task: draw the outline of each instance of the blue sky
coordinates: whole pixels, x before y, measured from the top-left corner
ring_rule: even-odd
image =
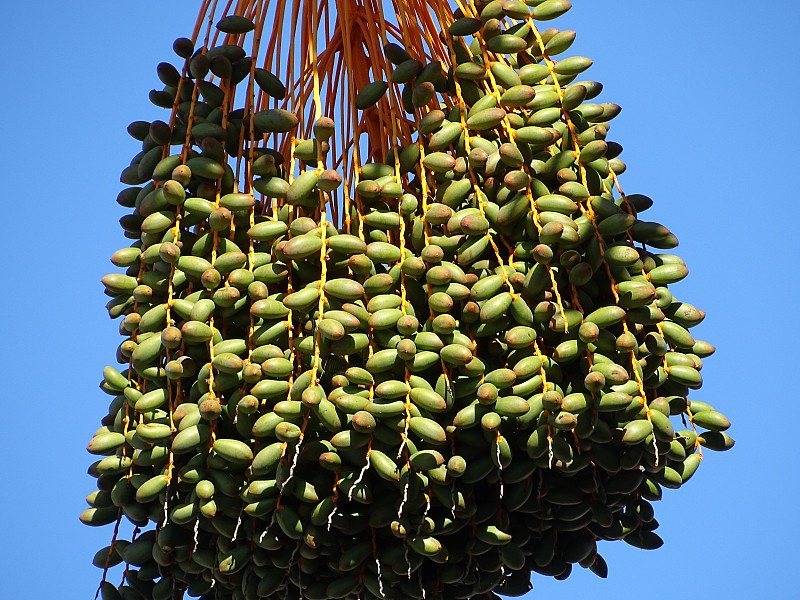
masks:
[[[610,137],[624,145],[628,170],[621,180],[627,193],[645,193],[656,201],[646,218],[666,224],[682,240],[678,252],[690,268],[690,276],[675,287],[678,297],[707,311],[707,320],[694,331],[717,346],[717,354],[704,362],[704,387],[695,397],[712,403],[730,418],[737,445],[729,454],[708,454],[695,478],[680,491],[668,491],[655,508],[665,546],[650,553],[619,543],[600,545],[611,571],[607,581],[579,569],[565,583],[536,577],[530,598],[572,596],[669,598],[699,593],[708,598],[800,598],[794,571],[798,554],[796,410],[796,346],[798,201],[792,186],[799,169],[796,136],[800,7],[788,1],[643,2],[639,0],[573,0],[574,9],[557,24],[579,32],[573,51],[596,60],[588,75],[604,84],[603,100],[621,104],[624,112],[614,121]],[[118,225],[118,174],[139,148],[124,130],[129,121],[163,117],[147,100],[147,92],[157,84],[155,65],[171,58],[172,39],[190,34],[199,2],[140,0],[61,2],[47,0],[6,6],[0,28],[5,47],[0,109],[3,137],[0,154],[4,184],[2,254],[7,259],[0,296],[0,382],[6,412],[0,422],[0,457],[4,469],[0,492],[0,598],[80,600],[92,597],[101,573],[90,564],[96,550],[109,543],[111,528],[89,529],[77,520],[95,483],[85,472],[91,459],[84,449],[106,408],[108,397],[96,388],[104,365],[114,362],[118,326],[106,316],[100,277],[114,270],[107,257],[127,244]]]

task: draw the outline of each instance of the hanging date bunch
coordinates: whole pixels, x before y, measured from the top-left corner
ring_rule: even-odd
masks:
[[[98,593],[105,600],[238,599],[459,599],[522,595],[531,589],[531,577],[567,578],[576,565],[607,576],[597,541],[622,540],[645,550],[661,546],[652,502],[691,479],[706,451],[731,448],[727,419],[708,403],[688,397],[701,386],[702,362],[715,348],[690,333],[706,313],[673,296],[669,287],[688,275],[669,228],[640,218],[653,201],[621,191],[621,146],[606,138],[619,106],[598,100],[603,86],[583,77],[592,60],[569,53],[576,34],[549,23],[571,9],[568,0],[396,1],[391,15],[377,1],[241,0],[222,5],[205,0],[192,36],[175,40],[173,58],[156,69],[163,86],[150,92],[150,102],[165,109],[163,120],[133,122],[127,130],[143,147],[123,173],[118,203],[129,211],[119,222],[131,244],[111,256],[118,270],[101,279],[124,338],[100,386],[113,399],[87,449],[99,459],[89,467],[98,485],[80,519],[90,525],[115,525],[112,540],[93,560],[103,573]]]

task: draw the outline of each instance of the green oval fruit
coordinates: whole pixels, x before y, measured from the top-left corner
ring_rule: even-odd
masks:
[[[507,107],[524,107],[534,98],[535,92],[533,88],[527,85],[522,84],[511,87],[500,96],[500,104]]]
[[[107,431],[104,433],[96,434],[92,439],[87,447],[88,451],[93,454],[102,455],[114,451],[125,443],[125,437],[120,433]]]
[[[286,94],[286,89],[283,83],[272,73],[266,69],[258,68],[255,72],[255,81],[259,87],[271,97],[281,100],[285,98]]]
[[[155,499],[165,490],[169,483],[169,478],[165,475],[156,475],[145,482],[137,489],[135,497],[137,502],[142,503],[146,503]]]
[[[449,33],[454,36],[460,37],[472,35],[481,29],[481,19],[462,17],[456,20],[449,26]]]
[[[554,19],[566,13],[572,6],[568,0],[544,0],[544,2],[538,3],[535,5],[531,13],[532,19],[545,21]]]
[[[692,414],[692,419],[695,424],[715,432],[722,432],[728,429],[732,423],[722,414],[713,410],[702,410]]]
[[[364,287],[358,282],[351,279],[343,278],[328,280],[324,285],[324,289],[326,293],[340,300],[352,302],[361,298],[364,296]]]
[[[492,52],[506,54],[512,54],[524,51],[528,46],[527,41],[523,38],[510,34],[501,33],[489,39],[486,43],[487,49]]]
[[[664,264],[653,269],[648,272],[648,279],[655,285],[661,286],[673,284],[685,278],[688,274],[688,270],[684,264]]]
[[[384,81],[376,81],[366,85],[360,90],[356,96],[355,101],[356,108],[360,110],[364,110],[376,104],[385,94],[388,89],[388,84]]]
[[[421,438],[425,442],[437,445],[444,444],[447,439],[444,429],[434,420],[423,417],[412,417],[409,421],[409,430]]]
[[[241,15],[230,15],[225,17],[224,17],[217,22],[216,27],[222,32],[230,34],[243,34],[253,30],[255,26],[251,20]]]
[[[253,116],[253,122],[257,130],[267,133],[286,133],[291,131],[297,127],[299,120],[295,114],[283,109],[269,109],[257,112]],[[193,173],[195,168],[192,168]],[[191,160],[189,166],[191,167]]]
[[[554,68],[556,73],[560,75],[577,75],[588,69],[593,63],[592,59],[580,56],[576,56],[562,59],[556,63]]]
[[[210,437],[210,430],[206,425],[196,424],[181,430],[176,434],[172,441],[171,447],[173,451],[178,454],[185,453],[193,450],[206,443]]]
[[[459,344],[451,344],[443,347],[440,351],[440,356],[445,363],[455,366],[467,365],[473,358],[473,353],[466,347]]]
[[[644,441],[646,437],[652,433],[653,429],[652,421],[646,420],[637,420],[630,422],[624,426],[622,441],[627,444],[636,444]]]
[[[471,129],[477,131],[485,131],[493,129],[499,125],[507,115],[506,111],[498,107],[493,108],[488,108],[474,114],[467,119],[467,126]]]

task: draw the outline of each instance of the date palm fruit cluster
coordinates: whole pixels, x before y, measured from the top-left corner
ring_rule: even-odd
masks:
[[[540,26],[571,8],[567,0],[494,0],[453,9],[432,1],[421,27],[402,14],[376,46],[343,4],[329,50],[316,54],[315,37],[307,37],[310,59],[287,83],[257,63],[259,40],[270,35],[264,2],[249,2],[207,28],[205,42],[181,38],[174,43],[180,64],[157,67],[164,88],[150,93],[152,103],[171,110],[169,121],[133,122],[128,130],[143,148],[121,175],[122,228],[132,244],[111,257],[120,271],[103,277],[110,315],[120,320],[119,367],[106,367],[101,388],[114,399],[87,449],[99,459],[89,467],[98,485],[80,519],[90,525],[118,524],[111,544],[96,554],[103,600],[232,599],[451,599],[523,595],[533,572],[563,580],[577,564],[605,578],[607,569],[596,542],[617,539],[648,550],[661,545],[652,503],[693,476],[705,449],[731,448],[727,419],[705,402],[687,399],[701,385],[702,360],[715,349],[689,332],[705,313],[673,296],[668,287],[688,274],[669,229],[640,217],[652,200],[621,192],[621,147],[606,137],[619,106],[596,101],[602,85],[579,78],[592,61],[567,53],[576,33]],[[363,56],[342,59],[347,85],[338,90],[331,65],[358,41],[373,65],[366,82]],[[300,28],[310,32],[322,17],[306,4]],[[137,527],[130,542],[118,535],[122,519]],[[124,563],[121,585],[109,582],[110,568]],[[340,125],[321,113],[341,102]],[[253,52],[243,49],[253,30]]]

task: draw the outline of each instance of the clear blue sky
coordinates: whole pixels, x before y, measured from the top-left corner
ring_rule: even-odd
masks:
[[[605,84],[604,99],[624,106],[610,137],[624,145],[628,171],[621,179],[627,192],[649,194],[656,202],[646,217],[667,224],[678,236],[691,275],[676,287],[678,296],[709,313],[696,332],[719,348],[703,369],[705,384],[697,399],[708,400],[729,416],[737,446],[729,454],[710,454],[686,488],[668,492],[655,509],[665,546],[654,552],[637,551],[621,542],[600,545],[611,571],[604,581],[579,568],[565,583],[536,577],[530,598],[576,597],[670,599],[674,597],[800,599],[796,573],[800,537],[797,428],[797,335],[793,328],[798,307],[797,226],[800,216],[794,183],[800,157],[796,142],[800,6],[794,1],[706,0],[702,2],[659,2],[636,0],[573,0],[574,8],[558,25],[579,31],[574,51],[596,60],[588,74]],[[190,34],[199,2],[186,0],[44,1],[5,3],[0,27],[4,72],[0,95],[4,219],[0,245],[6,263],[0,295],[0,382],[5,413],[0,421],[0,599],[92,599],[101,572],[90,564],[95,551],[110,541],[111,529],[88,529],[77,520],[95,483],[85,472],[91,459],[84,449],[110,399],[96,388],[104,365],[113,363],[118,328],[106,315],[100,277],[114,270],[107,257],[127,244],[116,222],[123,212],[114,199],[121,187],[117,175],[139,148],[124,130],[130,120],[162,118],[146,97],[157,84],[155,64],[172,59],[171,40]]]

